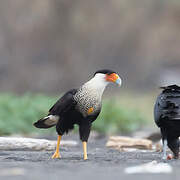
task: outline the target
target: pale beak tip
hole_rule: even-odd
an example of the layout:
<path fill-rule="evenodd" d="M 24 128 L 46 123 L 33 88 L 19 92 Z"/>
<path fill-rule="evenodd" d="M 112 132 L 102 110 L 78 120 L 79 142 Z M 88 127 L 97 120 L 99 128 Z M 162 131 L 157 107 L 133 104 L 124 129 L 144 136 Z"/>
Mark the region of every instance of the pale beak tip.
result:
<path fill-rule="evenodd" d="M 122 85 L 122 81 L 119 77 L 115 82 L 119 87 Z"/>

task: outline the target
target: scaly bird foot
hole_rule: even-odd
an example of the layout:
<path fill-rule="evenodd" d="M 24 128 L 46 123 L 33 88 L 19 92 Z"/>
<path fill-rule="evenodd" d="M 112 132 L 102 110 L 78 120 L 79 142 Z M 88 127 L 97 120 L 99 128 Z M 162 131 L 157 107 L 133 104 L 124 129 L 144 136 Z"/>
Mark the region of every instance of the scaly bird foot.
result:
<path fill-rule="evenodd" d="M 84 160 L 88 160 L 88 159 L 87 155 L 84 155 Z"/>
<path fill-rule="evenodd" d="M 52 159 L 61 158 L 60 153 L 59 152 L 55 152 L 52 157 Z"/>

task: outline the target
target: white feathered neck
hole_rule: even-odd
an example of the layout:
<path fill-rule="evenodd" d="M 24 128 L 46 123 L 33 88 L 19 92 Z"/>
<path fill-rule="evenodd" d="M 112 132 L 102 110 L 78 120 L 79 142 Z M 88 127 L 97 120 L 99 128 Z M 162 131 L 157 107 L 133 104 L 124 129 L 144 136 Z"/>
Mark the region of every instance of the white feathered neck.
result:
<path fill-rule="evenodd" d="M 107 82 L 105 78 L 106 78 L 106 75 L 105 74 L 97 73 L 96 75 L 82 86 L 82 88 L 88 89 L 89 91 L 93 93 L 97 93 L 99 96 L 103 96 L 102 95 L 105 89 L 109 82 Z"/>

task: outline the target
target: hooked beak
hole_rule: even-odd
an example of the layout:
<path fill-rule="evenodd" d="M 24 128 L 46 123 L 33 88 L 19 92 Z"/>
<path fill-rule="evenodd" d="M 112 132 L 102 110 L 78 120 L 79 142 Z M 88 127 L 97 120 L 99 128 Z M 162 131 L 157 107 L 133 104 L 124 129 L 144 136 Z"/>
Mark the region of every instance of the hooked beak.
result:
<path fill-rule="evenodd" d="M 114 82 L 120 87 L 122 85 L 122 81 L 120 77 Z"/>
<path fill-rule="evenodd" d="M 118 74 L 114 73 L 113 73 L 109 75 L 106 75 L 106 81 L 112 82 L 115 83 L 120 87 L 122 83 L 122 81 Z"/>

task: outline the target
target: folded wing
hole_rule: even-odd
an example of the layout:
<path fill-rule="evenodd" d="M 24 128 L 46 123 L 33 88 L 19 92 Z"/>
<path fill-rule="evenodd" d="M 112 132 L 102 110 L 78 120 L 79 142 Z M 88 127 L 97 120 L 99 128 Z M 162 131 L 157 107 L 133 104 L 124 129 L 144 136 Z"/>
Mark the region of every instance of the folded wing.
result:
<path fill-rule="evenodd" d="M 179 86 L 173 85 L 172 86 L 162 87 L 163 91 L 158 97 L 155 105 L 154 112 L 155 121 L 158 126 L 161 126 L 161 121 L 165 119 L 172 120 L 180 120 L 180 90 Z"/>
<path fill-rule="evenodd" d="M 68 112 L 71 108 L 75 107 L 76 103 L 76 102 L 73 97 L 73 96 L 77 91 L 76 89 L 72 89 L 66 93 L 50 108 L 48 116 L 45 117 L 41 119 L 34 123 L 34 126 L 38 128 L 49 128 L 55 126 L 63 114 L 64 113 Z"/>

